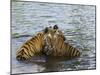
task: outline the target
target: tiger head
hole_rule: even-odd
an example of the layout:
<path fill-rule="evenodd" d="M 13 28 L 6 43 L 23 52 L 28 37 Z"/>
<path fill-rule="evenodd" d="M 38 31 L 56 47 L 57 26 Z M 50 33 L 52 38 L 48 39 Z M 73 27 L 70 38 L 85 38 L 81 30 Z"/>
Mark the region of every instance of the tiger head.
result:
<path fill-rule="evenodd" d="M 52 40 L 52 39 L 56 38 L 55 39 L 59 36 L 58 35 L 62 37 L 65 42 L 65 37 L 62 32 L 62 31 L 58 29 L 60 28 L 56 25 L 52 26 L 54 27 L 49 26 L 51 27 L 46 27 L 44 30 L 45 35 L 46 33 L 46 39 L 48 39 L 48 38 Z"/>
<path fill-rule="evenodd" d="M 53 50 L 53 46 L 56 39 L 57 40 L 59 36 L 64 40 L 62 41 L 65 41 L 65 37 L 62 32 L 62 31 L 58 29 L 60 28 L 56 25 L 52 26 L 54 27 L 49 26 L 51 27 L 46 27 L 44 31 L 45 35 L 46 34 L 45 38 L 45 42 L 44 53 L 47 53 L 48 49 L 49 50 Z M 49 52 L 50 52 L 51 51 L 49 51 Z M 49 55 L 49 54 L 48 53 L 48 55 Z"/>

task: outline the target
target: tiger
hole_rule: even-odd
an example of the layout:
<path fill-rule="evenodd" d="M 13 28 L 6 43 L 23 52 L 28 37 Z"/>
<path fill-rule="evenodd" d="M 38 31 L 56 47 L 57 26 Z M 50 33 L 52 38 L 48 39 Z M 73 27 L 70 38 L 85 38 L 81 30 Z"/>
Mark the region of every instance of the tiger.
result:
<path fill-rule="evenodd" d="M 49 27 L 47 27 L 42 31 L 44 32 L 40 32 L 36 34 L 37 35 L 33 37 L 27 41 L 17 50 L 16 55 L 16 59 L 19 60 L 23 61 L 29 59 L 34 56 L 37 56 L 42 55 L 42 51 L 45 45 L 45 41 L 46 37 L 50 35 L 50 32 L 53 30 Z"/>
<path fill-rule="evenodd" d="M 59 51 L 59 54 L 60 53 L 64 53 L 64 51 L 66 52 L 65 48 L 60 48 L 64 50 L 61 51 L 56 47 L 59 47 L 60 46 L 60 42 L 57 41 L 59 41 L 63 42 L 65 46 L 64 40 L 65 41 L 66 40 L 64 35 L 63 34 L 61 30 L 59 30 L 57 25 L 55 25 L 52 29 L 51 25 L 50 27 L 46 27 L 43 32 L 38 33 L 38 34 L 27 41 L 22 45 L 20 49 L 19 48 L 16 54 L 16 59 L 24 61 L 22 60 L 26 60 L 31 58 L 31 57 L 44 54 L 48 55 L 59 56 L 57 55 Z M 54 51 L 58 51 L 57 53 Z M 61 54 L 63 55 L 65 54 Z M 52 53 L 53 52 L 55 53 Z"/>
<path fill-rule="evenodd" d="M 46 42 L 47 42 L 45 47 L 44 50 L 45 55 L 50 56 L 64 56 L 68 58 L 72 58 L 80 56 L 81 53 L 80 53 L 79 49 L 77 49 L 71 45 L 69 43 L 65 42 L 65 38 L 62 32 L 60 30 L 59 32 L 59 27 L 56 25 L 55 25 L 52 30 L 51 36 L 50 34 L 46 40 Z"/>

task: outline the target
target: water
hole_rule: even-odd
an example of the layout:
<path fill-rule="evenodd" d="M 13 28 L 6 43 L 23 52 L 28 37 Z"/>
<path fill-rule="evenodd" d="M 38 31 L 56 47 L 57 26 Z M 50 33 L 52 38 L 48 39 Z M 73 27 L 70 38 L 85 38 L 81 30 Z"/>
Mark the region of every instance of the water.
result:
<path fill-rule="evenodd" d="M 96 61 L 95 38 L 95 6 L 74 5 L 64 4 L 55 4 L 47 3 L 29 2 L 12 2 L 12 10 L 11 8 L 12 14 L 12 27 L 11 25 L 12 33 L 12 51 L 11 55 L 12 61 L 11 60 L 12 66 L 12 74 L 19 73 L 30 73 L 43 72 L 60 71 L 79 70 L 95 69 L 96 67 Z M 55 25 L 56 23 L 59 27 L 61 31 L 62 30 L 67 40 L 66 41 L 73 45 L 75 47 L 79 49 L 82 53 L 81 57 L 69 60 L 68 60 L 64 58 L 48 58 L 43 56 L 34 58 L 32 60 L 25 62 L 18 62 L 15 57 L 16 57 L 16 51 L 25 41 L 29 39 L 37 33 L 41 31 L 47 26 L 51 26 Z"/>

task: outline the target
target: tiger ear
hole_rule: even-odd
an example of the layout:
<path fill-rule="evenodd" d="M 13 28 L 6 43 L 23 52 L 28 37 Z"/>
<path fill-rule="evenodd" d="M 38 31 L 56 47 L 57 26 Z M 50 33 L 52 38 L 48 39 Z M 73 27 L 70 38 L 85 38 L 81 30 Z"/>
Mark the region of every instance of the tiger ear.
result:
<path fill-rule="evenodd" d="M 53 29 L 58 29 L 58 27 L 59 26 L 55 25 L 54 24 Z"/>
<path fill-rule="evenodd" d="M 47 26 L 44 30 L 44 33 L 47 33 L 48 32 L 48 28 Z"/>

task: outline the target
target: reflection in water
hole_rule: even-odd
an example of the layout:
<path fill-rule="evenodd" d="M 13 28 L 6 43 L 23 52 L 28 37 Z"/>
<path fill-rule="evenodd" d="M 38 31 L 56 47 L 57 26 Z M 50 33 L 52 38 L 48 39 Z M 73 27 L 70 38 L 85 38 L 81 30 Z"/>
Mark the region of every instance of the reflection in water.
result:
<path fill-rule="evenodd" d="M 34 2 L 12 2 L 12 24 L 12 63 L 12 73 L 29 73 L 42 72 L 61 71 L 78 70 L 91 69 L 95 69 L 96 64 L 95 59 L 96 61 L 95 54 L 95 6 L 74 5 L 60 4 L 42 3 Z M 81 57 L 73 59 L 69 59 L 62 57 L 47 57 L 43 56 L 39 57 L 35 57 L 29 60 L 24 62 L 20 62 L 16 60 L 16 51 L 24 42 L 32 37 L 37 33 L 41 31 L 47 26 L 51 26 L 55 25 L 56 23 L 62 31 L 63 31 L 66 38 L 67 39 L 66 42 L 70 43 L 70 44 L 79 49 L 82 53 Z"/>
<path fill-rule="evenodd" d="M 63 57 L 48 57 L 45 64 L 45 67 L 46 69 L 44 70 L 44 72 L 53 72 L 53 71 L 59 71 L 62 70 L 63 71 L 62 69 L 64 69 L 65 66 L 67 67 L 64 63 L 66 63 L 67 64 L 68 62 L 67 62 L 68 59 Z M 66 63 L 67 62 L 67 63 Z"/>

